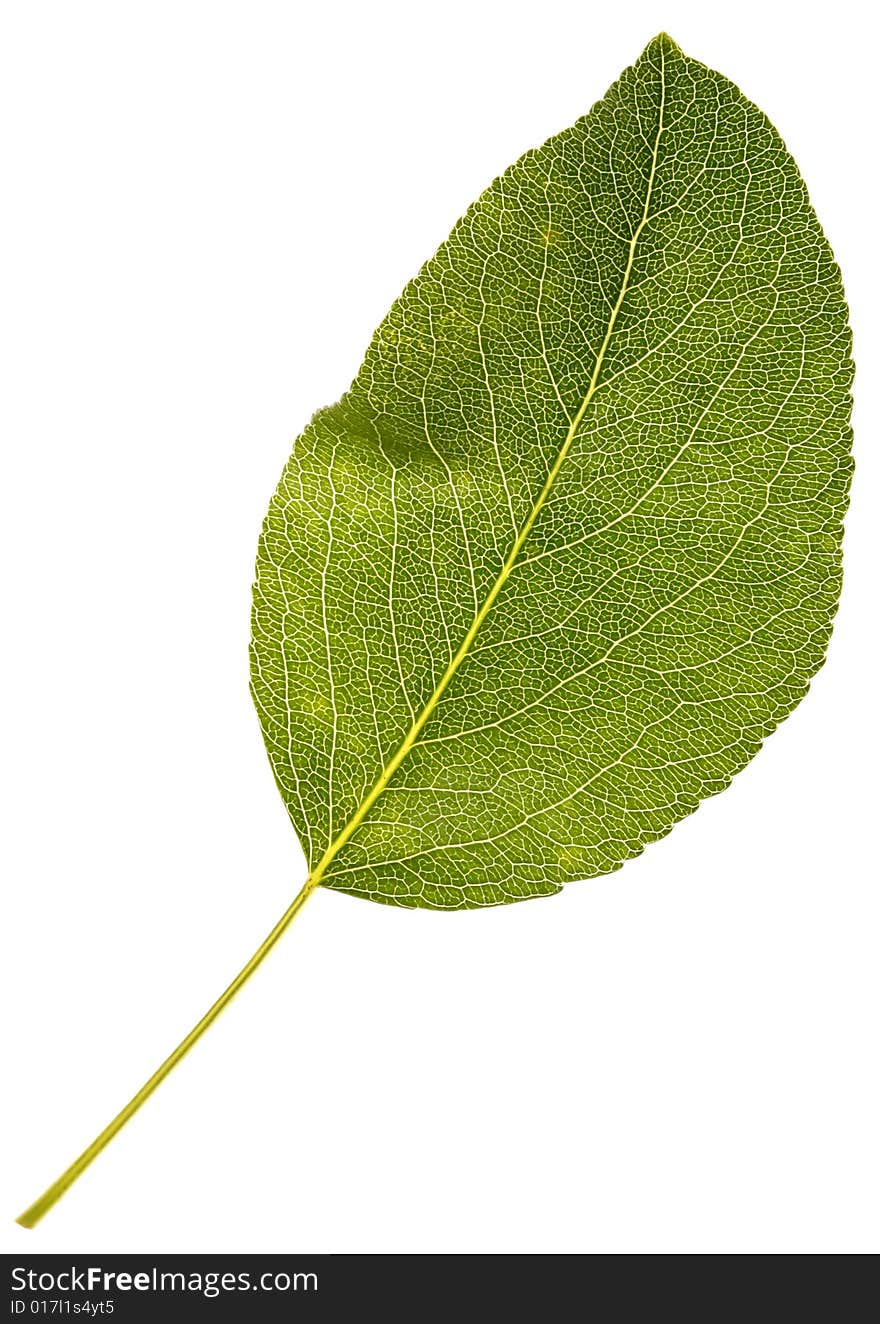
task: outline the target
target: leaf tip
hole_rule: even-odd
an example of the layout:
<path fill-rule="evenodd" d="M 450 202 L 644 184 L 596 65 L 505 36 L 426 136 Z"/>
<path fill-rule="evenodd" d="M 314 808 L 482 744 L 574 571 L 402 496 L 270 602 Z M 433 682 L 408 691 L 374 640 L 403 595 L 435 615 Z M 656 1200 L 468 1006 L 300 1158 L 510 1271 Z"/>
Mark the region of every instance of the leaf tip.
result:
<path fill-rule="evenodd" d="M 682 54 L 681 49 L 675 41 L 665 32 L 660 31 L 648 45 L 645 53 L 659 51 L 668 54 Z"/>

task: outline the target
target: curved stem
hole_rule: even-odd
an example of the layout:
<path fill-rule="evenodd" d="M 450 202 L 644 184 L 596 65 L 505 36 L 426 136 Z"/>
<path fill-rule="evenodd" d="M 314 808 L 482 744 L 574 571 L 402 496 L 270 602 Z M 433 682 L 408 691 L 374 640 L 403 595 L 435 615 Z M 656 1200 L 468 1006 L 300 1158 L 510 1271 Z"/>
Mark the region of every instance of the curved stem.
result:
<path fill-rule="evenodd" d="M 284 933 L 317 886 L 327 861 L 323 860 L 307 880 L 288 908 L 247 963 L 205 1014 L 126 1105 L 80 1155 L 44 1193 L 15 1220 L 25 1228 L 33 1228 L 54 1205 L 146 1101 L 207 1030 L 263 961 Z"/>

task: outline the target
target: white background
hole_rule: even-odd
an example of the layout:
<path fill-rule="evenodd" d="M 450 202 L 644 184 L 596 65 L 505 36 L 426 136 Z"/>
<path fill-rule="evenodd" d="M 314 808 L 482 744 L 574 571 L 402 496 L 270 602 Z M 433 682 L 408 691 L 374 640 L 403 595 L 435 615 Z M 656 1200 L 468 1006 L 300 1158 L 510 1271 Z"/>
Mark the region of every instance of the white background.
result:
<path fill-rule="evenodd" d="M 877 526 L 880 521 L 875 36 L 865 3 L 459 3 L 28 3 L 4 4 L 0 42 L 2 333 L 3 804 L 5 1068 L 0 1236 L 5 1250 L 836 1252 L 877 1250 L 880 1147 L 877 1035 L 880 908 L 876 869 Z M 321 892 L 223 1019 L 36 1232 L 10 1221 L 74 1157 L 186 1031 L 265 935 L 303 879 L 303 860 L 271 777 L 246 685 L 249 591 L 258 527 L 293 438 L 313 411 L 342 393 L 386 307 L 479 191 L 520 153 L 583 114 L 661 27 L 696 57 L 728 74 L 771 116 L 797 158 L 844 272 L 856 334 L 858 466 L 846 538 L 847 584 L 829 657 L 808 698 L 730 789 L 619 873 L 549 899 L 482 913 L 410 913 Z"/>

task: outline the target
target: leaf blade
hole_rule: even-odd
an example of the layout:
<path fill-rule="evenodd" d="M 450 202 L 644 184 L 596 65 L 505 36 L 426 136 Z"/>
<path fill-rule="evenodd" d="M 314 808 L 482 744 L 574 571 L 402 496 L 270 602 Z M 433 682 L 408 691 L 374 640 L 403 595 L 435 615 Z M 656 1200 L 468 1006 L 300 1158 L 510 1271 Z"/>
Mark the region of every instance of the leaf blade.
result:
<path fill-rule="evenodd" d="M 489 188 L 389 312 L 347 397 L 316 417 L 297 444 L 265 523 L 255 584 L 252 688 L 277 781 L 311 860 L 326 885 L 399 904 L 450 907 L 491 904 L 555 892 L 564 882 L 617 868 L 727 782 L 799 699 L 822 658 L 839 590 L 840 526 L 849 478 L 849 338 L 839 276 L 796 169 L 773 129 L 738 90 L 659 37 L 585 119 L 523 158 Z"/>

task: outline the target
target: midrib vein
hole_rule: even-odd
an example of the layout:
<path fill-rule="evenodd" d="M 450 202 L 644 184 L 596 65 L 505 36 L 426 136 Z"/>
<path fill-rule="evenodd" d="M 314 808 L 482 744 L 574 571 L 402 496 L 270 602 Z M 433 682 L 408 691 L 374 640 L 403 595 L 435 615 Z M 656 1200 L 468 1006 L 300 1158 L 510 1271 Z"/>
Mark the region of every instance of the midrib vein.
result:
<path fill-rule="evenodd" d="M 269 954 L 319 884 L 331 862 L 361 824 L 414 745 L 467 654 L 482 625 L 514 567 L 519 554 L 562 467 L 598 385 L 601 369 L 628 286 L 639 238 L 648 221 L 650 202 L 656 171 L 665 104 L 665 79 L 664 54 L 661 46 L 661 90 L 659 118 L 642 216 L 631 238 L 619 295 L 610 315 L 607 329 L 598 353 L 586 394 L 569 427 L 565 440 L 528 517 L 519 532 L 497 578 L 459 648 L 434 691 L 389 764 L 347 824 L 332 841 L 296 896 L 252 957 L 195 1026 L 111 1122 L 44 1193 L 18 1217 L 19 1224 L 32 1229 L 136 1113 L 199 1040 Z"/>
<path fill-rule="evenodd" d="M 598 386 L 602 367 L 629 284 L 639 239 L 648 222 L 650 205 L 656 175 L 660 140 L 664 126 L 665 94 L 665 56 L 661 47 L 661 81 L 659 115 L 642 215 L 630 239 L 625 267 L 618 296 L 610 314 L 606 331 L 598 352 L 588 387 L 580 406 L 570 423 L 565 439 L 527 518 L 520 529 L 503 566 L 461 643 L 429 699 L 374 785 L 345 826 L 333 840 L 312 870 L 302 891 L 307 895 L 317 887 L 333 860 L 364 820 L 418 740 L 421 733 L 466 657 L 483 624 L 515 566 L 519 555 L 563 466 Z"/>

